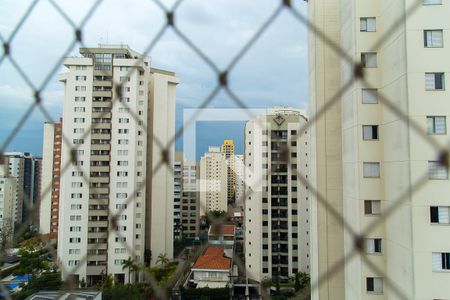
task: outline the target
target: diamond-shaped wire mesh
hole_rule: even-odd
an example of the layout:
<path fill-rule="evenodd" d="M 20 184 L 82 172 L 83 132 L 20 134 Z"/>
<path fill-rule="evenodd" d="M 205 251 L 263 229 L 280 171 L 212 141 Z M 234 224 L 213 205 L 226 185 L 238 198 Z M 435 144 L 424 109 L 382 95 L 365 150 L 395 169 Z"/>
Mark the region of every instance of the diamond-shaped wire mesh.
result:
<path fill-rule="evenodd" d="M 370 88 L 370 84 L 365 77 L 364 69 L 359 61 L 354 61 L 350 55 L 304 16 L 293 4 L 291 0 L 273 1 L 279 3 L 259 28 L 231 60 L 231 62 L 222 70 L 183 30 L 176 22 L 178 9 L 186 0 L 178 0 L 170 9 L 158 0 L 148 0 L 157 6 L 165 16 L 165 23 L 161 24 L 155 36 L 149 40 L 143 52 L 144 56 L 150 54 L 166 32 L 170 30 L 209 67 L 216 77 L 216 83 L 214 87 L 197 108 L 197 112 L 185 122 L 185 126 L 178 130 L 167 145 L 156 139 L 154 141 L 160 154 L 160 160 L 152 171 L 154 173 L 163 167 L 174 168 L 166 153 L 183 134 L 187 127 L 192 125 L 202 109 L 208 107 L 219 92 L 224 92 L 240 108 L 247 110 L 249 118 L 254 118 L 247 103 L 237 95 L 229 84 L 230 73 L 260 38 L 280 16 L 282 12 L 288 12 L 297 22 L 306 27 L 308 31 L 319 39 L 354 70 L 353 74 L 337 93 L 328 99 L 325 106 L 310 117 L 307 124 L 297 130 L 302 134 L 324 115 L 333 105 L 339 105 L 341 98 L 356 80 Z M 71 29 L 73 33 L 73 39 L 57 59 L 55 64 L 47 72 L 43 82 L 36 86 L 14 56 L 14 41 L 37 5 L 44 0 L 33 0 L 8 37 L 0 35 L 0 39 L 3 45 L 3 52 L 0 58 L 0 66 L 8 61 L 27 85 L 33 92 L 33 103 L 21 112 L 20 119 L 0 146 L 0 159 L 3 160 L 3 154 L 27 120 L 36 109 L 40 110 L 48 122 L 55 123 L 46 107 L 43 93 L 52 79 L 57 73 L 64 59 L 76 47 L 86 48 L 83 37 L 86 25 L 104 1 L 98 0 L 93 2 L 85 15 L 78 24 L 72 20 L 70 11 L 65 11 L 56 0 L 48 0 L 48 2 Z M 354 248 L 332 267 L 329 272 L 311 283 L 311 287 L 305 288 L 309 291 L 317 290 L 322 280 L 328 280 L 348 262 L 364 250 L 364 238 L 370 234 L 372 228 L 384 222 L 407 200 L 409 195 L 420 189 L 428 179 L 427 173 L 413 184 L 412 189 L 399 196 L 392 206 L 370 224 L 359 234 L 354 231 L 349 223 L 336 208 L 330 205 L 326 198 L 317 191 L 315 186 L 297 169 L 297 175 L 303 185 L 307 186 L 320 206 L 324 206 L 330 214 L 354 239 Z M 408 124 L 412 130 L 434 149 L 442 164 L 448 165 L 447 145 L 444 147 L 431 138 L 416 121 L 411 119 L 391 99 L 379 93 L 379 102 L 389 111 Z M 150 285 L 157 299 L 170 299 L 171 288 L 179 281 L 186 279 L 186 271 L 194 258 L 205 249 L 203 244 L 190 259 L 176 270 L 174 280 L 165 286 L 160 286 L 148 269 L 140 266 L 146 282 Z M 401 299 L 407 299 L 406 293 L 375 265 L 361 254 L 362 262 L 377 275 L 384 278 L 387 288 Z M 390 28 L 395 28 L 416 12 L 422 4 L 422 0 L 416 0 L 397 21 L 392 24 Z M 116 212 L 109 211 L 110 220 L 109 231 L 116 231 L 117 237 L 121 236 L 116 226 L 116 217 L 122 213 L 123 209 Z M 394 30 L 385 30 L 385 34 L 373 43 L 374 51 L 382 46 L 393 34 Z M 127 199 L 125 203 L 130 204 L 137 193 L 145 189 L 145 177 Z M 116 105 L 120 98 L 122 82 L 114 82 L 116 98 L 112 99 L 112 106 Z M 61 167 L 61 174 L 67 171 L 77 159 L 75 150 L 69 163 Z M 237 255 L 233 258 L 241 273 L 245 274 L 245 265 Z M 30 219 L 39 212 L 39 204 L 27 208 Z M 50 243 L 45 243 L 50 255 L 56 262 L 56 251 Z M 27 222 L 23 222 L 16 231 L 15 235 L 20 236 L 27 228 Z M 63 142 L 74 150 L 79 148 L 63 135 Z M 42 186 L 41 195 L 51 193 L 51 186 Z M 226 217 L 211 220 L 213 224 L 224 224 Z M 130 117 L 138 121 L 142 121 L 139 115 L 131 112 Z M 266 299 L 270 298 L 265 289 L 261 289 L 261 296 Z M 308 294 L 299 293 L 296 299 L 306 299 Z M 66 287 L 75 288 L 75 283 L 68 282 Z M 128 244 L 123 243 L 129 253 L 133 253 Z M 89 179 L 85 174 L 83 178 L 85 183 L 89 183 Z M 244 199 L 251 195 L 247 188 Z M 87 260 L 87 254 L 78 266 Z M 89 136 L 89 129 L 82 138 Z M 147 127 L 141 126 L 141 130 L 147 131 Z M 131 68 L 129 75 L 137 68 Z M 121 103 L 123 107 L 128 107 L 126 103 Z M 1 291 L 6 292 L 2 284 Z M 5 253 L 1 253 L 3 261 Z M 142 63 L 141 59 L 136 65 Z M 106 115 L 105 111 L 100 117 Z M 80 167 L 74 166 L 80 171 Z M 11 299 L 10 295 L 5 298 Z"/>

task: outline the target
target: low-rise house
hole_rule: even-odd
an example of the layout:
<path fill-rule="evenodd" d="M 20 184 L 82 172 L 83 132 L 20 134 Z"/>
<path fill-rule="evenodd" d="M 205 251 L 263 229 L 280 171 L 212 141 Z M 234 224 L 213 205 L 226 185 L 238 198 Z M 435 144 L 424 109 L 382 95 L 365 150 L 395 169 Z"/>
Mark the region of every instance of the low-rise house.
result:
<path fill-rule="evenodd" d="M 192 271 L 189 282 L 197 288 L 209 287 L 210 288 L 222 288 L 227 287 L 230 283 L 230 277 L 232 270 L 232 258 L 226 256 L 224 250 L 225 250 L 223 246 L 208 246 L 204 254 L 198 257 L 198 258 L 190 270 Z"/>

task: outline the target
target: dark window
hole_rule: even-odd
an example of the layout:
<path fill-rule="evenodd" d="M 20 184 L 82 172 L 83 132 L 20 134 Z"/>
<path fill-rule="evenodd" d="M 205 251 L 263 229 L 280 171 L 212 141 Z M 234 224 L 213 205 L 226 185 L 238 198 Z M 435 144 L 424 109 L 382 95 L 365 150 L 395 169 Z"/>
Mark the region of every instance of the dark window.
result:
<path fill-rule="evenodd" d="M 438 207 L 430 207 L 430 215 L 431 223 L 439 223 L 439 212 Z"/>

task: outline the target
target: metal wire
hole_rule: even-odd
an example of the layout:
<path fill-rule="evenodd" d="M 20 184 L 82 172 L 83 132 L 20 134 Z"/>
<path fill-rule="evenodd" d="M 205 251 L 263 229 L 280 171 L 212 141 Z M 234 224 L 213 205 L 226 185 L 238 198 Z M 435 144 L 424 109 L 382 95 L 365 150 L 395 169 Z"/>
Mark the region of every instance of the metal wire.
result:
<path fill-rule="evenodd" d="M 172 163 L 166 154 L 187 128 L 192 125 L 202 109 L 207 108 L 220 91 L 224 91 L 237 106 L 247 111 L 249 118 L 255 117 L 244 100 L 237 95 L 228 83 L 231 72 L 254 45 L 261 35 L 270 28 L 283 11 L 287 11 L 302 25 L 319 39 L 354 70 L 353 77 L 326 101 L 326 105 L 314 115 L 310 116 L 308 124 L 298 129 L 301 135 L 324 115 L 332 106 L 340 104 L 341 97 L 356 80 L 370 88 L 359 61 L 354 61 L 350 55 L 296 9 L 291 0 L 281 0 L 268 17 L 231 60 L 227 67 L 223 70 L 195 44 L 176 22 L 177 12 L 186 0 L 179 0 L 170 9 L 158 0 L 151 0 L 166 16 L 165 22 L 144 49 L 143 54 L 148 55 L 169 29 L 212 70 L 218 82 L 197 108 L 195 112 L 174 135 L 166 145 L 154 138 L 153 142 L 157 145 L 157 151 L 161 154 L 159 162 L 154 165 L 153 173 L 164 167 L 173 171 Z M 32 92 L 33 102 L 22 112 L 22 116 L 0 146 L 0 158 L 37 106 L 47 121 L 54 122 L 47 110 L 43 93 L 52 79 L 59 69 L 65 57 L 77 46 L 84 47 L 83 35 L 84 27 L 103 2 L 102 0 L 96 0 L 78 25 L 71 19 L 70 12 L 64 11 L 56 0 L 47 0 L 73 31 L 73 39 L 49 70 L 40 86 L 34 85 L 26 71 L 20 67 L 15 58 L 11 46 L 26 21 L 32 14 L 37 4 L 46 0 L 33 0 L 8 37 L 0 36 L 3 47 L 3 53 L 0 57 L 0 66 L 8 60 Z M 358 234 L 340 212 L 330 205 L 325 196 L 321 195 L 316 187 L 297 169 L 297 176 L 302 184 L 309 187 L 310 192 L 321 206 L 325 207 L 330 214 L 354 240 L 354 248 L 333 266 L 307 289 L 314 290 L 318 288 L 322 281 L 331 278 L 359 253 L 363 252 L 362 240 L 370 234 L 372 229 L 384 223 L 409 197 L 413 193 L 420 189 L 429 179 L 426 174 L 416 182 L 411 189 L 406 191 L 395 200 L 393 205 Z M 448 149 L 450 142 L 444 146 L 440 145 L 390 99 L 380 92 L 379 99 L 381 105 L 402 120 L 426 142 L 435 149 L 438 157 L 448 157 Z M 401 299 L 408 299 L 406 293 L 387 275 L 362 254 L 362 262 L 376 274 L 385 278 L 386 287 Z M 142 266 L 141 271 L 159 299 L 168 299 L 167 286 L 160 286 L 148 269 Z M 422 0 L 417 0 L 408 7 L 403 15 L 391 25 L 393 29 L 416 12 L 422 4 Z M 395 30 L 386 30 L 379 40 L 374 41 L 372 49 L 377 50 L 390 38 Z M 119 238 L 121 233 L 116 230 L 116 217 L 123 212 L 123 208 L 115 212 L 110 211 L 110 232 L 115 232 Z M 126 200 L 126 204 L 132 203 L 136 194 L 145 189 L 145 176 Z M 112 100 L 112 106 L 116 105 L 120 98 L 122 82 L 114 82 L 117 97 Z M 39 213 L 39 203 L 31 207 L 25 206 L 28 216 L 32 217 Z M 16 239 L 27 229 L 27 221 L 16 228 Z M 245 265 L 236 254 L 234 260 L 241 272 L 245 273 Z M 75 151 L 72 159 L 61 168 L 61 174 L 65 173 L 76 159 Z M 43 244 L 56 262 L 55 252 L 50 243 Z M 226 216 L 212 220 L 212 224 L 223 224 L 226 220 Z M 51 194 L 51 186 L 42 187 L 41 195 Z M 181 268 L 176 273 L 174 282 L 185 275 Z M 141 117 L 135 113 L 129 113 L 134 120 L 141 121 Z M 81 263 L 71 271 L 76 271 L 88 258 L 85 254 Z M 64 135 L 63 142 L 70 147 L 71 141 Z M 270 299 L 264 288 L 261 292 L 264 299 Z M 82 178 L 84 183 L 90 183 L 85 173 Z M 89 128 L 82 138 L 89 136 L 92 128 Z M 129 253 L 133 253 L 128 244 L 123 243 Z M 252 194 L 252 190 L 246 191 L 244 199 Z M 261 184 L 265 178 L 260 178 L 257 184 Z M 143 62 L 141 57 L 136 63 L 137 65 Z M 141 126 L 141 130 L 147 131 L 146 126 Z M 125 103 L 120 103 L 124 108 L 129 106 Z M 5 292 L 4 286 L 0 284 L 0 289 Z M 132 67 L 129 76 L 136 69 Z M 79 167 L 75 166 L 77 170 L 82 171 Z M 72 150 L 77 150 L 77 144 Z M 2 252 L 1 259 L 5 258 Z M 199 251 L 203 250 L 203 244 Z M 10 295 L 5 298 L 11 299 Z"/>

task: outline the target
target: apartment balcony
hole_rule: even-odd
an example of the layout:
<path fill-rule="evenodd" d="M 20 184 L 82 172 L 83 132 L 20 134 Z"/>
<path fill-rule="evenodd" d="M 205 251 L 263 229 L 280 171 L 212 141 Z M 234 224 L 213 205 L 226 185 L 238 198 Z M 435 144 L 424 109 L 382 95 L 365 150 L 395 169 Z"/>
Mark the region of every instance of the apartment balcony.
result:
<path fill-rule="evenodd" d="M 88 216 L 107 216 L 109 215 L 109 211 L 107 210 L 89 210 L 88 212 Z M 89 226 L 92 227 L 99 227 L 101 226 L 97 226 L 89 223 Z"/>
<path fill-rule="evenodd" d="M 108 221 L 88 221 L 88 225 L 91 227 L 108 227 Z M 88 249 L 95 249 L 95 247 L 93 248 L 89 248 L 88 246 Z M 98 248 L 101 249 L 107 249 L 105 248 Z"/>
<path fill-rule="evenodd" d="M 92 144 L 91 146 L 91 150 L 110 150 L 110 144 Z"/>
<path fill-rule="evenodd" d="M 111 124 L 110 122 L 108 123 L 92 123 L 91 126 L 93 129 L 111 129 Z"/>
<path fill-rule="evenodd" d="M 90 172 L 109 172 L 110 170 L 110 166 L 90 166 Z"/>
<path fill-rule="evenodd" d="M 107 261 L 107 256 L 105 253 L 104 255 L 98 254 L 87 254 L 87 261 L 98 261 L 103 262 Z"/>
<path fill-rule="evenodd" d="M 93 83 L 94 88 L 95 86 L 102 87 L 112 87 L 112 82 L 110 81 L 105 80 L 99 81 L 101 80 L 95 80 L 94 78 Z"/>
<path fill-rule="evenodd" d="M 111 138 L 111 134 L 103 133 L 104 134 L 100 133 L 92 133 L 91 136 L 91 140 L 110 140 Z"/>
<path fill-rule="evenodd" d="M 109 194 L 109 189 L 108 187 L 104 188 L 101 188 L 91 187 L 89 190 L 90 193 L 95 194 Z"/>
<path fill-rule="evenodd" d="M 86 273 L 86 275 L 97 275 L 106 274 L 107 268 L 106 264 L 101 266 L 87 266 Z"/>
<path fill-rule="evenodd" d="M 91 155 L 90 158 L 91 161 L 108 161 L 110 160 L 110 156 L 108 155 Z"/>
<path fill-rule="evenodd" d="M 104 205 L 108 206 L 109 204 L 109 199 L 90 199 L 89 201 L 89 205 Z"/>
<path fill-rule="evenodd" d="M 112 97 L 112 91 L 93 91 L 93 97 Z"/>
<path fill-rule="evenodd" d="M 106 244 L 88 244 L 87 247 L 88 253 L 89 251 L 90 250 L 94 250 L 98 251 L 103 250 L 107 251 L 108 247 L 109 246 L 105 243 Z"/>
<path fill-rule="evenodd" d="M 92 112 L 92 118 L 106 118 L 110 119 L 112 115 L 111 112 Z"/>
<path fill-rule="evenodd" d="M 109 183 L 109 174 L 104 176 L 95 176 L 97 177 L 92 176 L 92 173 L 90 177 L 90 182 L 93 183 Z"/>
<path fill-rule="evenodd" d="M 107 238 L 108 236 L 108 232 L 106 231 L 104 232 L 88 232 L 88 236 L 86 237 L 91 238 Z"/>
<path fill-rule="evenodd" d="M 93 100 L 93 109 L 98 108 L 111 108 L 112 106 L 112 101 L 96 101 L 94 102 Z"/>

